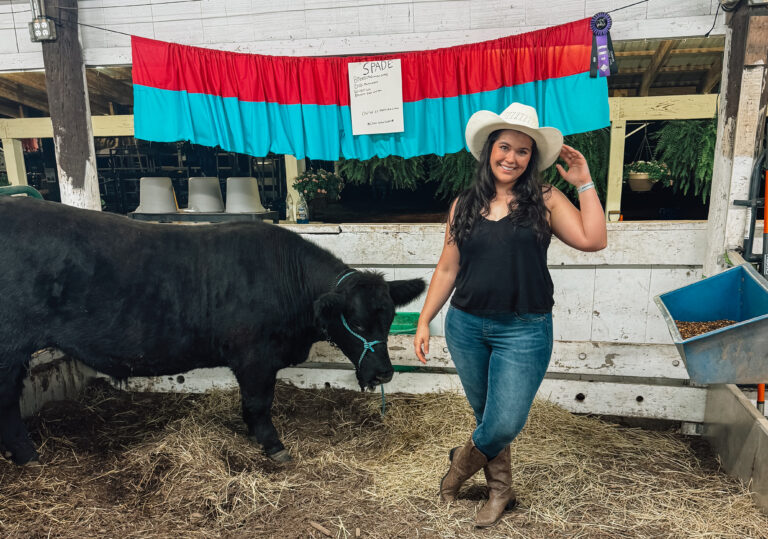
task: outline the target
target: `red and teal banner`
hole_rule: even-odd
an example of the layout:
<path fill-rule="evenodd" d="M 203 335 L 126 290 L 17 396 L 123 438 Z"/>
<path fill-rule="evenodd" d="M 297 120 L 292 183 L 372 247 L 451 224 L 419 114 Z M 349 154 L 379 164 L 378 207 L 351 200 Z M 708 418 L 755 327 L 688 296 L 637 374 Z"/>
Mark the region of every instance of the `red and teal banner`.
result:
<path fill-rule="evenodd" d="M 464 131 L 468 118 L 478 110 L 502 111 L 514 100 L 536 107 L 542 125 L 557 127 L 566 135 L 609 126 L 607 79 L 589 77 L 592 36 L 590 18 L 554 27 L 475 44 L 425 51 L 362 57 L 287 57 L 227 52 L 132 37 L 135 135 L 139 139 L 168 142 L 181 140 L 261 157 L 270 152 L 326 160 L 394 155 L 408 156 L 454 153 L 465 147 Z M 404 131 L 398 134 L 352 135 L 347 63 L 392 59 L 401 59 L 404 108 Z"/>

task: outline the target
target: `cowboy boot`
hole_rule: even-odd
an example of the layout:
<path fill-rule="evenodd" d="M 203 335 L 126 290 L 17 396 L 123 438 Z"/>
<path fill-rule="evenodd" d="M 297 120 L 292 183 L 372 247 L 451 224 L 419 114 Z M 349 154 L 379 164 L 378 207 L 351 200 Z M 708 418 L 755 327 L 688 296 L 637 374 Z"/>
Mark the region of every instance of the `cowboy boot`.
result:
<path fill-rule="evenodd" d="M 442 479 L 440 485 L 440 499 L 445 502 L 451 502 L 455 501 L 458 491 L 462 484 L 484 466 L 487 464 L 487 459 L 483 453 L 476 448 L 471 438 L 470 438 L 465 445 L 459 448 L 454 448 L 449 455 L 451 462 L 449 470 Z"/>
<path fill-rule="evenodd" d="M 516 504 L 516 495 L 511 486 L 511 457 L 510 448 L 508 445 L 484 467 L 484 471 L 489 491 L 489 499 L 476 516 L 476 527 L 487 527 L 495 525 L 499 520 L 505 510 L 513 509 Z"/>

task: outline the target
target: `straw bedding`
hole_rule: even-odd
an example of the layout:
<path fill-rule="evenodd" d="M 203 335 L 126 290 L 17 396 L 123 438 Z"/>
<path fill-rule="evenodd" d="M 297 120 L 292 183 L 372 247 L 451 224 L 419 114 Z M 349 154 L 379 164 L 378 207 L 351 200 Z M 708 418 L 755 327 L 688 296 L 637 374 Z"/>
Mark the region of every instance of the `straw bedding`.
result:
<path fill-rule="evenodd" d="M 275 422 L 295 460 L 286 466 L 272 463 L 244 438 L 237 392 L 215 392 L 204 395 L 128 394 L 99 383 L 88 388 L 80 401 L 51 403 L 30 420 L 33 436 L 40 447 L 44 466 L 19 468 L 0 460 L 0 537 L 338 537 L 412 538 L 583 537 L 766 537 L 768 518 L 757 509 L 744 486 L 723 474 L 702 442 L 689 440 L 675 434 L 622 427 L 595 418 L 577 417 L 547 402 L 536 402 L 527 426 L 513 446 L 513 477 L 521 505 L 490 530 L 474 530 L 473 516 L 486 494 L 482 472 L 466 485 L 458 502 L 448 508 L 437 502 L 437 485 L 447 466 L 447 449 L 466 441 L 473 419 L 464 398 L 456 395 L 390 395 L 388 413 L 381 417 L 379 396 L 338 390 L 302 390 L 278 383 L 275 407 Z"/>

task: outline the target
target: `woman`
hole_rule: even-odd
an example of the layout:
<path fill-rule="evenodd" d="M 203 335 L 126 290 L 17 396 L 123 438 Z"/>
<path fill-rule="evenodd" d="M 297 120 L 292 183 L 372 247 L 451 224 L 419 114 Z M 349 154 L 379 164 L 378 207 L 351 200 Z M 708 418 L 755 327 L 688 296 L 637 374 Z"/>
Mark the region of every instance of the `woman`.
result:
<path fill-rule="evenodd" d="M 470 118 L 465 132 L 468 148 L 479 162 L 474 183 L 451 204 L 442 253 L 432 278 L 414 339 L 415 353 L 423 363 L 429 350 L 429 324 L 454 291 L 445 322 L 446 342 L 478 425 L 464 446 L 450 450 L 450 468 L 440 483 L 441 500 L 454 501 L 461 485 L 483 467 L 489 490 L 489 500 L 477 514 L 476 525 L 482 527 L 496 524 L 506 509 L 513 507 L 517 498 L 511 486 L 510 444 L 522 429 L 547 368 L 552 350 L 552 327 L 553 285 L 546 264 L 546 253 L 552 233 L 564 243 L 581 251 L 595 251 L 606 247 L 606 228 L 604 214 L 583 154 L 564 144 L 562 135 L 556 128 L 540 127 L 535 108 L 513 102 L 500 116 L 489 111 L 479 111 Z M 561 177 L 579 190 L 579 210 L 556 187 L 541 184 L 537 173 L 551 165 L 559 156 L 567 166 L 556 165 Z"/>

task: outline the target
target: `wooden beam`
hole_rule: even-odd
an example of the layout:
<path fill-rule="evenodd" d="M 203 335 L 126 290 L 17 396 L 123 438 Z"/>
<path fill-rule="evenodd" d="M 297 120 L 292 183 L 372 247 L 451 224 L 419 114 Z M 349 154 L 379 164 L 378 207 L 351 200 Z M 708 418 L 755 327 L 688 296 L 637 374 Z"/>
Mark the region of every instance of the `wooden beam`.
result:
<path fill-rule="evenodd" d="M 45 74 L 41 71 L 29 72 L 25 72 L 3 73 L 0 77 L 16 83 L 26 87 L 34 88 L 43 92 L 48 92 L 45 83 Z"/>
<path fill-rule="evenodd" d="M 696 92 L 696 86 L 657 86 L 650 89 L 650 97 L 655 96 L 679 96 L 695 94 Z"/>
<path fill-rule="evenodd" d="M 0 97 L 35 109 L 47 114 L 49 113 L 48 100 L 46 93 L 42 91 L 21 85 L 15 82 L 0 77 Z"/>
<path fill-rule="evenodd" d="M 722 75 L 722 71 L 723 63 L 722 58 L 718 58 L 716 62 L 712 64 L 712 65 L 702 79 L 696 90 L 698 94 L 709 94 L 715 86 L 720 82 Z"/>
<path fill-rule="evenodd" d="M 133 86 L 109 77 L 98 70 L 90 69 L 86 69 L 86 78 L 88 83 L 89 93 L 98 94 L 105 97 L 110 101 L 125 105 L 131 105 L 133 102 Z"/>
<path fill-rule="evenodd" d="M 665 120 L 714 118 L 718 95 L 714 94 L 704 95 L 662 96 L 615 98 L 609 98 L 611 119 L 638 120 Z"/>
<path fill-rule="evenodd" d="M 129 66 L 119 67 L 107 67 L 89 68 L 89 70 L 93 70 L 103 74 L 113 79 L 126 82 L 131 85 L 132 81 L 132 68 Z"/>
<path fill-rule="evenodd" d="M 91 118 L 82 52 L 78 34 L 78 0 L 44 0 L 47 12 L 57 19 L 57 41 L 42 43 L 42 48 L 52 125 L 60 194 L 62 203 L 86 209 L 101 210 L 101 206 Z"/>
<path fill-rule="evenodd" d="M 44 72 L 18 72 L 16 73 L 8 73 L 0 75 L 0 96 L 40 111 L 45 114 L 49 113 L 47 90 Z M 109 114 L 109 109 L 103 102 L 91 100 L 91 109 L 93 114 Z M 132 103 L 132 90 L 128 85 L 128 92 Z"/>
<path fill-rule="evenodd" d="M 12 102 L 0 99 L 0 115 L 7 116 L 11 118 L 20 118 L 20 112 L 16 104 Z"/>
<path fill-rule="evenodd" d="M 678 40 L 664 40 L 659 45 L 646 71 L 643 75 L 638 95 L 641 96 L 647 96 L 650 88 L 659 70 L 664 64 L 668 58 L 671 50 L 677 44 Z"/>
<path fill-rule="evenodd" d="M 22 144 L 20 140 L 16 139 L 2 138 L 2 142 L 8 180 L 11 185 L 27 185 L 26 171 L 25 167 Z"/>
<path fill-rule="evenodd" d="M 606 203 L 606 217 L 608 221 L 618 221 L 620 216 L 624 159 L 626 127 L 626 120 L 622 119 L 614 119 L 611 123 L 609 160 L 607 184 Z"/>
<path fill-rule="evenodd" d="M 690 55 L 713 54 L 722 54 L 724 49 L 721 47 L 710 47 L 708 48 L 688 48 L 672 49 L 669 54 L 673 55 L 690 54 Z M 623 51 L 615 52 L 615 57 L 643 57 L 652 56 L 657 52 L 654 50 L 635 50 L 631 51 Z"/>
<path fill-rule="evenodd" d="M 656 74 L 663 73 L 676 73 L 699 72 L 707 71 L 711 66 L 706 65 L 681 65 L 677 66 L 666 66 L 658 69 Z M 647 68 L 641 68 L 623 69 L 622 68 L 621 75 L 645 75 L 647 72 Z"/>
<path fill-rule="evenodd" d="M 53 138 L 53 130 L 50 117 L 42 118 L 8 119 L 4 120 L 0 119 L 0 138 Z M 120 115 L 108 116 L 92 116 L 92 123 L 93 135 L 97 137 L 118 136 L 134 136 L 133 121 L 133 115 Z"/>

